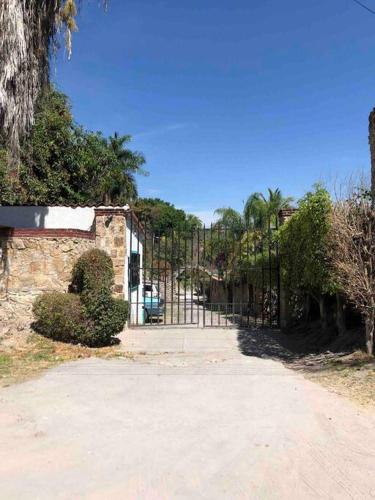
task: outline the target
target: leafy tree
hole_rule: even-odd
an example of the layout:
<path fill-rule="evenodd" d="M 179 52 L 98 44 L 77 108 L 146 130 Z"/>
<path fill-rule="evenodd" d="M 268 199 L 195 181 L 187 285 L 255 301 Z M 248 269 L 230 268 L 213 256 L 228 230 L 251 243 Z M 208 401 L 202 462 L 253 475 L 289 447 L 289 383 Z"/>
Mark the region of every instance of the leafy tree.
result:
<path fill-rule="evenodd" d="M 6 204 L 14 204 L 17 200 L 17 196 L 13 189 L 12 185 L 9 181 L 8 164 L 9 164 L 8 153 L 5 148 L 0 148 L 0 199 Z"/>
<path fill-rule="evenodd" d="M 298 210 L 279 230 L 282 273 L 282 277 L 285 285 L 292 293 L 314 298 L 319 304 L 323 329 L 327 327 L 327 317 L 325 303 L 325 296 L 336 292 L 337 288 L 335 279 L 330 262 L 330 226 L 332 206 L 329 194 L 321 185 L 316 185 L 314 191 L 308 193 L 299 201 Z"/>
<path fill-rule="evenodd" d="M 236 235 L 248 229 L 267 231 L 269 223 L 275 224 L 279 211 L 282 209 L 290 207 L 293 198 L 289 197 L 284 197 L 278 188 L 274 190 L 268 188 L 268 199 L 262 193 L 256 192 L 251 194 L 248 198 L 245 204 L 244 209 L 242 214 L 231 207 L 218 208 L 215 212 L 219 216 L 218 225 L 225 226 Z"/>
<path fill-rule="evenodd" d="M 284 197 L 280 189 L 278 188 L 274 190 L 268 188 L 268 199 L 261 193 L 257 192 L 250 195 L 245 204 L 243 217 L 247 227 L 257 229 L 263 229 L 267 227 L 269 222 L 275 224 L 279 211 L 282 209 L 289 208 L 293 200 L 293 197 Z"/>
<path fill-rule="evenodd" d="M 272 244 L 273 236 L 270 230 L 270 224 L 275 226 L 279 210 L 290 206 L 292 198 L 283 196 L 280 189 L 268 189 L 268 197 L 258 192 L 251 194 L 246 201 L 242 214 L 231 207 L 218 208 L 215 212 L 220 217 L 214 226 L 219 230 L 208 243 L 207 254 L 212 254 L 215 261 L 220 264 L 220 269 L 228 275 L 229 270 L 232 274 L 246 276 L 247 280 L 260 276 L 264 266 L 262 262 L 268 259 L 264 253 L 271 248 L 271 257 L 274 258 L 274 249 Z M 224 228 L 221 233 L 218 228 Z M 257 254 L 257 259 L 252 258 Z"/>
<path fill-rule="evenodd" d="M 2 64 L 2 69 L 0 75 L 0 135 L 7 147 L 13 177 L 18 178 L 19 168 L 20 141 L 29 133 L 34 122 L 34 111 L 37 100 L 43 88 L 49 83 L 49 59 L 51 50 L 58 49 L 58 33 L 65 30 L 67 51 L 70 57 L 71 51 L 72 32 L 76 30 L 75 18 L 77 13 L 76 0 L 56 0 L 52 1 L 40 0 L 7 0 L 0 2 L 0 49 Z"/>
<path fill-rule="evenodd" d="M 232 236 L 240 237 L 245 228 L 244 220 L 242 216 L 239 212 L 234 209 L 230 207 L 224 207 L 215 210 L 215 214 L 219 216 L 217 223 L 216 221 L 216 226 L 222 226 L 230 231 Z"/>
<path fill-rule="evenodd" d="M 137 198 L 138 194 L 136 182 L 134 174 L 149 175 L 146 171 L 141 168 L 145 163 L 145 159 L 141 152 L 133 152 L 123 146 L 131 141 L 131 135 L 120 136 L 116 131 L 114 136 L 109 137 L 108 144 L 118 161 L 118 166 L 114 169 L 112 174 L 108 179 L 108 186 L 105 193 L 106 203 L 109 204 L 114 203 L 118 200 L 124 199 L 131 200 Z"/>
<path fill-rule="evenodd" d="M 160 235 L 166 235 L 172 230 L 187 230 L 188 232 L 202 226 L 202 222 L 194 215 L 185 213 L 185 211 L 181 209 L 177 209 L 174 205 L 158 198 L 140 198 L 135 201 L 133 208 L 138 217 L 147 227 Z"/>
<path fill-rule="evenodd" d="M 192 214 L 186 214 L 186 223 L 188 230 L 192 230 L 197 229 L 202 227 L 202 221 L 196 216 Z"/>
<path fill-rule="evenodd" d="M 336 203 L 333 210 L 332 225 L 333 246 L 332 259 L 338 281 L 346 297 L 360 313 L 365 323 L 366 345 L 368 354 L 374 354 L 375 318 L 375 235 L 374 231 L 375 223 L 375 213 L 371 203 L 371 199 L 365 192 L 353 193 L 347 200 Z"/>
<path fill-rule="evenodd" d="M 130 136 L 121 137 L 117 134 L 107 140 L 100 132 L 89 132 L 75 124 L 73 120 L 68 99 L 65 95 L 49 87 L 42 95 L 36 108 L 35 123 L 31 135 L 23 141 L 21 149 L 20 179 L 12 189 L 0 189 L 0 203 L 33 203 L 38 204 L 83 203 L 102 203 L 125 204 L 135 196 L 137 191 L 134 173 L 143 172 L 141 168 L 145 161 L 142 154 L 123 147 L 130 140 Z M 0 171 L 6 172 L 6 162 L 0 160 Z M 8 179 L 7 185 L 11 187 Z"/>

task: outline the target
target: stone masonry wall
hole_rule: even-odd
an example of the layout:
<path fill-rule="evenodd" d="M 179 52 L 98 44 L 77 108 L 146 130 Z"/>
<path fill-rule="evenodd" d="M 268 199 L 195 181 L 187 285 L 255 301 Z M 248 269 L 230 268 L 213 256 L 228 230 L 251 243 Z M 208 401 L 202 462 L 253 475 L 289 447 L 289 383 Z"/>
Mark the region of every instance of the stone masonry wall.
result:
<path fill-rule="evenodd" d="M 123 298 L 124 288 L 125 259 L 126 251 L 126 212 L 122 209 L 98 209 L 95 209 L 96 246 L 105 251 L 111 256 L 113 262 L 115 277 L 115 282 L 113 291 L 115 296 Z"/>
<path fill-rule="evenodd" d="M 105 250 L 111 257 L 113 262 L 115 275 L 114 295 L 123 298 L 126 243 L 126 211 L 122 208 L 109 208 L 103 209 L 95 209 L 95 222 L 93 231 L 85 231 L 77 229 L 44 229 L 0 228 L 0 335 L 2 325 L 14 320 L 27 322 L 31 314 L 32 303 L 38 294 L 48 291 L 67 291 L 71 280 L 72 269 L 79 256 L 87 250 L 96 247 Z"/>
<path fill-rule="evenodd" d="M 31 304 L 37 295 L 45 291 L 66 291 L 71 279 L 71 273 L 74 263 L 82 253 L 95 245 L 94 239 L 62 235 L 53 237 L 41 236 L 37 237 L 19 236 L 6 236 L 0 235 L 1 254 L 0 267 L 0 300 L 21 304 Z"/>

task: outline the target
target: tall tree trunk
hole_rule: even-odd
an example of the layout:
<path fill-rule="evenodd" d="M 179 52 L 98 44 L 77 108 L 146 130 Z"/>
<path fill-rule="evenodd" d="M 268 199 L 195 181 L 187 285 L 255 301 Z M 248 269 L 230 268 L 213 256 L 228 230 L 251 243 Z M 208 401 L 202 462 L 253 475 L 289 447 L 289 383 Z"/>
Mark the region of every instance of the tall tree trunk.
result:
<path fill-rule="evenodd" d="M 342 296 L 338 293 L 336 293 L 336 325 L 338 330 L 339 336 L 343 336 L 345 334 L 346 330 L 346 325 L 345 316 L 344 305 Z"/>
<path fill-rule="evenodd" d="M 372 207 L 375 208 L 375 107 L 369 115 L 369 142 L 371 158 L 371 191 Z"/>
<path fill-rule="evenodd" d="M 0 0 L 0 65 L 1 69 L 0 78 L 0 132 L 11 153 L 12 159 L 9 172 L 16 178 L 18 173 L 20 141 L 33 124 L 35 103 L 41 88 L 48 81 L 49 71 L 49 46 L 56 30 L 56 17 L 60 4 L 60 0 Z"/>
<path fill-rule="evenodd" d="M 326 332 L 328 328 L 328 321 L 326 303 L 325 297 L 322 294 L 319 298 L 319 306 L 320 316 L 321 326 L 323 331 Z"/>
<path fill-rule="evenodd" d="M 304 320 L 306 324 L 308 324 L 310 319 L 311 301 L 311 296 L 308 294 L 306 294 L 304 300 Z"/>
<path fill-rule="evenodd" d="M 374 310 L 371 310 L 366 317 L 365 323 L 366 337 L 366 347 L 367 353 L 371 355 L 374 354 L 374 331 L 375 317 Z"/>

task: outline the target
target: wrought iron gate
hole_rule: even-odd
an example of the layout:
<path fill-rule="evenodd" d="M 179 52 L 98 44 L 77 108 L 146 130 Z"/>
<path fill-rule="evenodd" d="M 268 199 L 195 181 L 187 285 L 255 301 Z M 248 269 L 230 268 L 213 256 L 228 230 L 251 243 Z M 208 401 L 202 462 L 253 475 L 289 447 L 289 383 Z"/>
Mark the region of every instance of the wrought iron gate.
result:
<path fill-rule="evenodd" d="M 160 233 L 144 228 L 130 231 L 130 249 L 128 261 L 128 296 L 130 307 L 130 326 L 185 325 L 192 325 L 204 327 L 255 326 L 279 326 L 280 294 L 279 257 L 278 246 L 274 236 L 275 228 L 268 227 L 264 230 L 254 230 L 214 225 L 208 228 L 192 228 L 185 227 Z"/>

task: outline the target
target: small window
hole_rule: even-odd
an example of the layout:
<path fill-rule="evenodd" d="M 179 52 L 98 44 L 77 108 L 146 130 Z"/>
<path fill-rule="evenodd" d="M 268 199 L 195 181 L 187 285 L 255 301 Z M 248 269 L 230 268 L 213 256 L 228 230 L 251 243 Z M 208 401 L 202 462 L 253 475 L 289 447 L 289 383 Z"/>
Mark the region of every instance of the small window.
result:
<path fill-rule="evenodd" d="M 140 282 L 140 255 L 137 253 L 133 253 L 131 254 L 130 263 L 130 287 L 133 288 L 139 286 Z"/>

